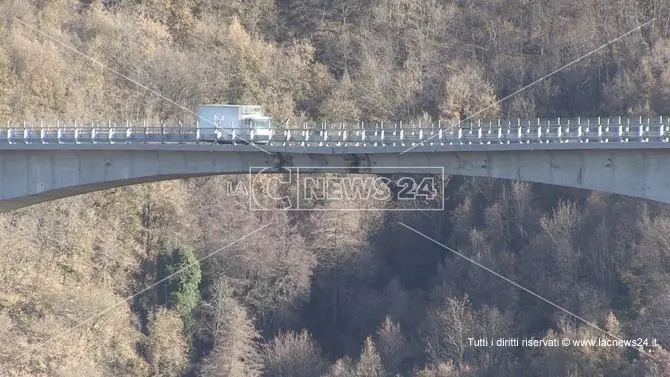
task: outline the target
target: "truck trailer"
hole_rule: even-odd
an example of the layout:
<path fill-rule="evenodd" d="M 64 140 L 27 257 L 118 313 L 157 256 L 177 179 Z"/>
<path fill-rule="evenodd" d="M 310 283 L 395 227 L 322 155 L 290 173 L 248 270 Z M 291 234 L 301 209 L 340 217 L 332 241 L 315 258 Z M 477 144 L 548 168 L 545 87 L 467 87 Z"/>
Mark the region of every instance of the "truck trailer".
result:
<path fill-rule="evenodd" d="M 271 119 L 263 114 L 263 109 L 261 106 L 218 104 L 210 104 L 206 105 L 199 105 L 197 112 L 198 117 L 197 122 L 200 135 L 200 140 L 214 142 L 222 144 L 233 143 L 246 143 L 250 142 L 263 144 L 269 141 L 271 134 Z"/>

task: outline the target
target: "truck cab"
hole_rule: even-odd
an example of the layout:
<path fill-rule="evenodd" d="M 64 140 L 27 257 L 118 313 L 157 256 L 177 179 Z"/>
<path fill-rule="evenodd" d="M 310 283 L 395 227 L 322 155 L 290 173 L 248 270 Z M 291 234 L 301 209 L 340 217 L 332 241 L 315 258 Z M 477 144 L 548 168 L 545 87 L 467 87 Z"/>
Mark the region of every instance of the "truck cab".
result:
<path fill-rule="evenodd" d="M 243 128 L 250 130 L 254 135 L 250 134 L 254 142 L 262 142 L 266 140 L 270 137 L 271 121 L 270 117 L 262 116 L 255 116 L 253 117 L 249 117 L 244 120 L 245 127 Z"/>

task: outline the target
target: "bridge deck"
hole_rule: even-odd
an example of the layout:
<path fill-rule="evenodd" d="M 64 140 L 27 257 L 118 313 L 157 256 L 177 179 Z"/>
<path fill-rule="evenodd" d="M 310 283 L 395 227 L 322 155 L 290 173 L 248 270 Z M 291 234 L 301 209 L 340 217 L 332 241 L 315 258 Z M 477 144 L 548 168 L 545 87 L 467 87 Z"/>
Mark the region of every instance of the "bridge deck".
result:
<path fill-rule="evenodd" d="M 609 192 L 670 203 L 670 125 L 669 118 L 652 119 L 610 119 L 540 120 L 533 122 L 475 122 L 455 127 L 394 125 L 339 127 L 332 125 L 308 128 L 275 129 L 268 140 L 260 140 L 249 134 L 250 142 L 264 145 L 244 145 L 239 137 L 245 130 L 232 130 L 236 134 L 216 141 L 227 141 L 233 144 L 218 145 L 202 137 L 204 128 L 181 126 L 176 127 L 98 126 L 77 127 L 57 124 L 50 127 L 10 126 L 0 130 L 0 212 L 44 201 L 108 188 L 163 180 L 223 174 L 249 174 L 260 168 L 264 172 L 283 172 L 285 168 L 338 169 L 344 172 L 377 173 L 381 171 L 414 174 L 434 174 L 436 167 L 445 174 L 519 180 Z"/>

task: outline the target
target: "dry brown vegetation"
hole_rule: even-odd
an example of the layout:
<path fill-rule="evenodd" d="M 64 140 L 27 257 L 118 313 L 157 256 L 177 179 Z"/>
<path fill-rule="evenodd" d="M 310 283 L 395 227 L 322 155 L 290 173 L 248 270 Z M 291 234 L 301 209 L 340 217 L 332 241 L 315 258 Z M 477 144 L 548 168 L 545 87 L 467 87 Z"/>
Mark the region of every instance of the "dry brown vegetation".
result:
<path fill-rule="evenodd" d="M 612 376 L 670 376 L 670 355 L 662 349 L 652 350 L 655 360 L 627 348 L 476 348 L 468 346 L 468 337 L 597 337 L 597 331 L 397 225 L 399 219 L 624 339 L 654 337 L 666 348 L 670 345 L 670 211 L 664 206 L 621 197 L 527 184 L 452 177 L 446 187 L 446 210 L 442 213 L 318 212 L 314 213 L 249 212 L 246 199 L 227 196 L 225 183 L 236 177 L 212 177 L 128 187 L 59 200 L 0 215 L 0 376 L 289 376 L 293 377 Z M 0 3 L 0 123 L 45 119 L 83 122 L 116 120 L 193 121 L 190 111 L 199 103 L 251 103 L 263 105 L 278 123 L 307 120 L 372 121 L 454 120 L 474 115 L 515 117 L 597 115 L 668 115 L 670 111 L 670 4 L 665 0 L 553 0 L 446 1 L 426 0 L 230 0 L 6 0 Z M 122 301 L 159 280 L 161 252 L 175 244 L 192 247 L 196 255 L 180 254 L 186 261 L 220 251 L 194 266 L 203 276 L 193 297 L 187 287 L 171 300 L 195 300 L 196 309 L 186 312 L 167 302 L 162 287 Z M 654 17 L 655 22 L 500 104 L 496 101 L 547 73 Z M 183 106 L 176 106 L 116 74 L 129 76 Z M 232 245 L 240 237 L 268 224 L 260 233 Z M 104 67 L 63 46 L 57 40 L 72 46 Z M 341 209 L 342 202 L 325 202 L 322 206 Z"/>

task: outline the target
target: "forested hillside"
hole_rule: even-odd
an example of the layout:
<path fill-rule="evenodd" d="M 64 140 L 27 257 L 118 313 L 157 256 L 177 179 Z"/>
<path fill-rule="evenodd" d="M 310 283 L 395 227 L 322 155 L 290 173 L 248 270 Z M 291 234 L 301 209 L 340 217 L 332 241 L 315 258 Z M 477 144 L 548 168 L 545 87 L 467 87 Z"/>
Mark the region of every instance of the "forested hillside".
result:
<path fill-rule="evenodd" d="M 670 207 L 619 196 L 516 182 L 450 177 L 446 183 L 444 212 L 249 212 L 247 199 L 226 195 L 226 183 L 247 177 L 211 177 L 127 187 L 49 202 L 0 215 L 0 376 L 321 377 L 590 376 L 670 376 L 670 255 Z M 666 0 L 370 0 L 154 0 L 0 0 L 0 123 L 51 120 L 88 122 L 137 120 L 193 122 L 192 110 L 200 103 L 261 104 L 279 124 L 313 120 L 352 121 L 405 121 L 492 117 L 670 115 L 670 3 Z M 402 221 L 621 339 L 656 338 L 660 346 L 642 351 L 620 347 L 473 347 L 467 338 L 590 339 L 607 336 L 585 323 L 397 224 Z M 507 95 L 650 20 L 649 24 L 504 101 Z M 336 209 L 341 203 L 327 201 L 319 205 Z"/>

